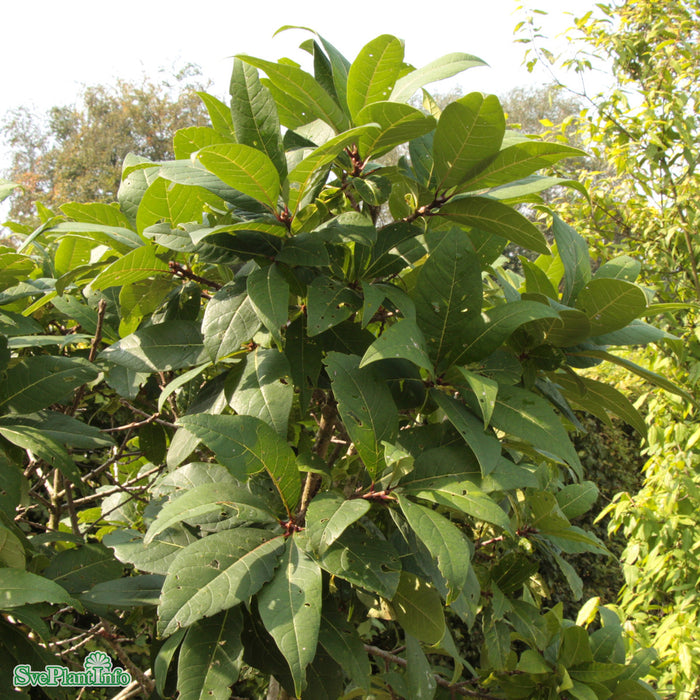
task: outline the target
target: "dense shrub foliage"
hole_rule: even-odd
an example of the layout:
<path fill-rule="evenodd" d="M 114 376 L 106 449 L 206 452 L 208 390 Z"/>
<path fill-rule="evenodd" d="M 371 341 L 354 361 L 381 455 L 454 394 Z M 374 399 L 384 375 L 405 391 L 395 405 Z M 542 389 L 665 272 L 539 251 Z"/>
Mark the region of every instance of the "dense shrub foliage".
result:
<path fill-rule="evenodd" d="M 440 111 L 426 93 L 424 111 L 406 104 L 422 86 L 483 63 L 469 54 L 451 54 L 418 70 L 404 63 L 402 42 L 385 34 L 367 44 L 351 64 L 326 40 L 315 35 L 301 46 L 313 57 L 313 75 L 286 58 L 276 63 L 244 55 L 234 59 L 230 106 L 206 95 L 212 127 L 188 127 L 175 134 L 173 162 L 126 158 L 117 203 L 65 204 L 15 249 L 2 250 L 0 413 L 3 559 L 0 575 L 3 679 L 17 662 L 40 668 L 58 656 L 77 666 L 83 652 L 105 646 L 152 697 L 226 698 L 271 678 L 279 693 L 310 698 L 654 698 L 643 681 L 654 653 L 626 654 L 628 641 L 615 608 L 589 601 L 572 622 L 542 582 L 557 567 L 578 600 L 583 583 L 567 556 L 586 552 L 607 555 L 602 541 L 574 523 L 599 496 L 566 430 L 582 429 L 573 409 L 587 410 L 607 422 L 614 413 L 643 435 L 646 423 L 622 392 L 584 375 L 585 368 L 611 361 L 676 392 L 668 380 L 606 350 L 611 345 L 646 344 L 667 335 L 639 319 L 656 311 L 644 289 L 635 284 L 640 264 L 622 255 L 592 270 L 586 244 L 571 226 L 553 214 L 549 239 L 515 207 L 542 203 L 540 194 L 552 186 L 582 187 L 536 172 L 581 151 L 508 132 L 498 98 L 471 92 Z M 519 275 L 506 268 L 501 252 L 509 241 L 533 253 Z M 394 165 L 380 165 L 376 159 L 405 143 L 409 154 Z"/>

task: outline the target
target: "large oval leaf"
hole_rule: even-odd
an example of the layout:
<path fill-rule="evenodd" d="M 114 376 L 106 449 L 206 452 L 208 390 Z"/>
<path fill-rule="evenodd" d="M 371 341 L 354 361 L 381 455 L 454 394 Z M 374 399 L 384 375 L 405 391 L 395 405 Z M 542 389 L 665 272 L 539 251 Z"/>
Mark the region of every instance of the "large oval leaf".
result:
<path fill-rule="evenodd" d="M 332 352 L 327 355 L 326 364 L 335 397 L 338 403 L 338 411 L 359 455 L 372 478 L 376 478 L 385 466 L 383 441 L 393 442 L 398 431 L 398 411 L 386 384 L 378 380 L 371 367 L 359 368 L 359 357 Z"/>
<path fill-rule="evenodd" d="M 178 422 L 216 454 L 218 461 L 229 469 L 235 477 L 243 481 L 251 474 L 264 470 L 269 474 L 289 515 L 298 502 L 301 490 L 299 474 L 293 451 L 271 426 L 257 418 L 250 416 L 196 414 L 183 416 Z"/>
<path fill-rule="evenodd" d="M 505 117 L 498 98 L 493 95 L 485 96 L 480 93 L 472 93 L 446 106 L 438 121 L 433 146 L 435 173 L 440 189 L 447 189 L 462 184 L 498 153 L 505 133 Z"/>
<path fill-rule="evenodd" d="M 189 545 L 174 558 L 164 584 L 160 602 L 158 628 L 161 635 L 167 636 L 181 627 L 186 627 L 199 620 L 235 606 L 245 601 L 259 590 L 273 575 L 285 546 L 284 538 L 263 530 L 250 528 L 236 528 L 212 534 Z"/>
<path fill-rule="evenodd" d="M 197 160 L 208 170 L 221 179 L 224 183 L 264 204 L 275 212 L 277 207 L 277 201 L 280 191 L 280 178 L 274 164 L 266 154 L 252 147 L 240 144 L 219 144 L 199 150 L 196 156 Z"/>
<path fill-rule="evenodd" d="M 351 66 L 348 73 L 347 92 L 346 98 L 350 112 L 353 117 L 365 106 L 374 102 L 387 100 L 395 83 L 403 64 L 404 49 L 401 41 L 392 35 L 381 35 L 364 46 Z"/>
<path fill-rule="evenodd" d="M 598 336 L 618 330 L 623 328 L 643 313 L 646 308 L 646 297 L 641 288 L 634 284 L 621 279 L 605 278 L 597 278 L 589 281 L 581 290 L 576 297 L 576 307 L 583 311 L 588 317 L 591 327 L 591 336 Z"/>
<path fill-rule="evenodd" d="M 306 667 L 315 657 L 321 616 L 322 594 L 322 575 L 320 567 L 297 545 L 294 537 L 290 537 L 278 568 L 272 580 L 264 586 L 257 596 L 259 613 L 265 627 L 273 638 L 290 666 L 296 693 L 299 697 L 305 685 Z"/>
<path fill-rule="evenodd" d="M 195 365 L 201 362 L 204 348 L 198 324 L 190 321 L 165 321 L 165 322 L 143 328 L 108 347 L 99 355 L 99 359 L 138 372 L 148 373 L 172 370 Z"/>
<path fill-rule="evenodd" d="M 225 611 L 211 618 L 198 621 L 188 630 L 179 652 L 177 685 L 179 700 L 228 700 L 231 695 L 230 686 L 237 681 L 241 664 L 243 648 L 241 640 L 241 633 L 243 626 L 242 616 L 239 609 Z"/>
<path fill-rule="evenodd" d="M 9 368 L 4 379 L 0 384 L 0 407 L 6 407 L 18 413 L 32 413 L 69 397 L 72 391 L 80 386 L 97 378 L 98 370 L 88 361 L 79 357 L 71 358 L 60 356 L 41 355 L 23 358 Z"/>

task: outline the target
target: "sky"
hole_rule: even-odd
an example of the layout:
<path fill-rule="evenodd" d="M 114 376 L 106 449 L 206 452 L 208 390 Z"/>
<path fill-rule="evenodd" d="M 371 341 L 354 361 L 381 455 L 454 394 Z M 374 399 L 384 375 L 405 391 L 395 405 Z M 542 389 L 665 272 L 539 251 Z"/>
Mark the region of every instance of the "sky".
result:
<path fill-rule="evenodd" d="M 284 24 L 304 25 L 315 29 L 351 60 L 370 39 L 387 32 L 405 40 L 406 60 L 418 67 L 447 53 L 458 51 L 475 54 L 491 67 L 470 69 L 458 82 L 465 92 L 478 91 L 502 94 L 514 86 L 548 82 L 550 77 L 542 73 L 531 76 L 522 66 L 523 46 L 513 42 L 513 29 L 519 17 L 512 13 L 520 4 L 548 11 L 551 36 L 571 25 L 571 15 L 581 15 L 593 7 L 593 0 L 433 0 L 390 3 L 379 0 L 322 1 L 242 0 L 123 0 L 108 3 L 97 0 L 34 0 L 3 3 L 0 84 L 0 113 L 23 104 L 41 112 L 54 105 L 74 104 L 83 86 L 114 82 L 118 78 L 136 80 L 191 63 L 199 65 L 205 78 L 212 81 L 210 92 L 220 97 L 226 96 L 233 54 L 246 53 L 273 61 L 285 55 L 302 62 L 304 54 L 297 47 L 309 34 L 295 29 L 273 37 L 273 33 Z"/>

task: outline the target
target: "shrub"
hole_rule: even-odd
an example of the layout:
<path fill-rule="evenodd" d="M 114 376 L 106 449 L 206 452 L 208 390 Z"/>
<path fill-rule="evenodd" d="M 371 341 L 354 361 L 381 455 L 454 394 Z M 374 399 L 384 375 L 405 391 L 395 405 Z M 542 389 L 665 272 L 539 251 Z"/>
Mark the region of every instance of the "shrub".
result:
<path fill-rule="evenodd" d="M 651 656 L 643 650 L 627 665 L 622 622 L 612 608 L 588 603 L 575 623 L 563 617 L 561 604 L 543 609 L 542 569 L 558 566 L 578 600 L 582 583 L 566 555 L 606 551 L 598 537 L 570 523 L 596 500 L 598 489 L 585 475 L 567 429 L 579 426 L 572 407 L 617 414 L 643 432 L 645 423 L 624 395 L 575 371 L 602 361 L 626 362 L 606 352 L 609 344 L 649 342 L 664 334 L 636 319 L 648 309 L 645 292 L 633 282 L 638 268 L 626 257 L 607 262 L 593 276 L 585 243 L 572 227 L 552 215 L 553 243 L 515 208 L 559 181 L 535 171 L 580 151 L 507 132 L 498 98 L 471 92 L 439 111 L 426 93 L 425 112 L 405 104 L 421 86 L 482 63 L 471 55 L 453 54 L 417 70 L 403 62 L 403 43 L 386 34 L 368 43 L 351 65 L 321 36 L 302 44 L 313 57 L 313 76 L 286 58 L 277 63 L 242 55 L 234 60 L 230 108 L 210 95 L 205 98 L 213 126 L 184 128 L 174 136 L 174 162 L 126 158 L 117 204 L 64 204 L 15 250 L 3 250 L 1 307 L 3 379 L 0 390 L 3 478 L 3 664 L 50 662 L 53 650 L 76 647 L 92 650 L 104 642 L 146 690 L 183 698 L 228 697 L 243 668 L 246 684 L 263 674 L 283 693 L 312 698 L 364 697 L 651 698 L 655 695 L 642 681 Z M 524 278 L 506 269 L 500 253 L 508 241 L 541 255 L 524 261 Z M 387 167 L 375 159 L 406 143 L 410 155 Z M 462 657 L 481 638 L 478 659 Z"/>

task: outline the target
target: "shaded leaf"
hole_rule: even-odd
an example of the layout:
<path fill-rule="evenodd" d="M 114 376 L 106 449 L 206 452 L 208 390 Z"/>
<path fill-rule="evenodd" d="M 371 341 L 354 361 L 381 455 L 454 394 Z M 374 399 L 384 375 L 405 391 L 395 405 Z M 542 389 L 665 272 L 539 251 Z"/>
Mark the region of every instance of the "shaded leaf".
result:
<path fill-rule="evenodd" d="M 211 534 L 189 545 L 174 558 L 164 584 L 160 601 L 158 628 L 160 634 L 167 636 L 181 627 L 186 627 L 197 621 L 233 607 L 245 601 L 271 579 L 284 549 L 284 540 L 281 536 L 273 537 L 271 532 L 250 528 L 237 528 Z"/>

